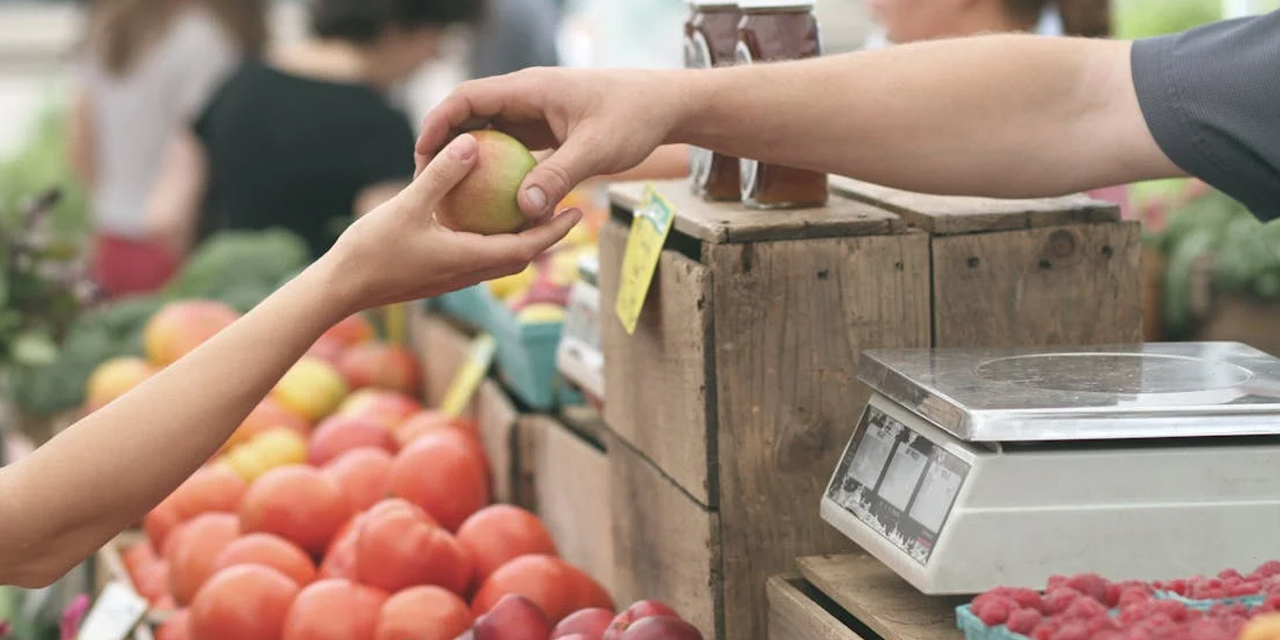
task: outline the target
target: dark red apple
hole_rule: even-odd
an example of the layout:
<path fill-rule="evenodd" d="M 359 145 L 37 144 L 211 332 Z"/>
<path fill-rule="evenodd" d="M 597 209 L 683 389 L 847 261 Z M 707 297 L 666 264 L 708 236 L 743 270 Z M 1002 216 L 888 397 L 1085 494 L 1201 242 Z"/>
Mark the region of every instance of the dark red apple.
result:
<path fill-rule="evenodd" d="M 586 636 L 586 640 L 602 640 L 605 632 L 615 617 L 614 613 L 610 610 L 598 608 L 581 609 L 565 618 L 552 630 L 551 640 L 555 640 L 578 635 Z"/>
<path fill-rule="evenodd" d="M 630 626 L 622 636 L 622 640 L 703 640 L 702 636 L 698 629 L 686 621 L 674 617 L 654 616 L 639 620 Z"/>
<path fill-rule="evenodd" d="M 603 640 L 620 640 L 629 627 L 641 620 L 653 617 L 667 617 L 679 619 L 679 615 L 670 607 L 657 600 L 643 600 L 635 603 L 619 614 L 613 619 L 603 635 Z"/>
<path fill-rule="evenodd" d="M 473 626 L 474 640 L 548 640 L 552 627 L 546 615 L 539 606 L 527 598 L 516 594 L 508 594 L 499 600 L 488 613 L 479 617 Z"/>

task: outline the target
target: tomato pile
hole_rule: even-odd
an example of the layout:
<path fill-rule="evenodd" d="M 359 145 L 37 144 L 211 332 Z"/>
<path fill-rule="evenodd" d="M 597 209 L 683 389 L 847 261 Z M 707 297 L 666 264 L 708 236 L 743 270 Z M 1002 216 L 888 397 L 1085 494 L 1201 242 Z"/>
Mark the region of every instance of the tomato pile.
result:
<path fill-rule="evenodd" d="M 405 391 L 418 383 L 418 362 L 405 363 L 399 348 L 376 342 L 371 325 L 357 315 L 331 330 L 242 423 L 225 448 L 143 518 L 146 539 L 121 551 L 135 588 L 158 609 L 173 613 L 157 631 L 160 640 L 449 640 L 467 633 L 505 598 L 519 596 L 554 626 L 580 610 L 615 610 L 610 593 L 587 573 L 559 558 L 555 542 L 537 515 L 512 505 L 492 504 L 489 462 L 476 424 L 424 408 Z"/>
<path fill-rule="evenodd" d="M 1213 577 L 1198 577 L 1149 583 L 1135 581 L 1112 582 L 1092 574 L 1051 577 L 1044 594 L 1028 589 L 1002 587 L 991 590 L 972 600 L 971 611 L 988 627 L 1003 626 L 1012 632 L 1036 640 L 1236 640 L 1254 619 L 1280 612 L 1280 562 L 1270 561 L 1246 576 L 1230 568 Z M 1231 601 L 1239 598 L 1252 598 L 1253 602 Z M 1219 601 L 1205 606 L 1198 606 L 1207 601 Z"/>

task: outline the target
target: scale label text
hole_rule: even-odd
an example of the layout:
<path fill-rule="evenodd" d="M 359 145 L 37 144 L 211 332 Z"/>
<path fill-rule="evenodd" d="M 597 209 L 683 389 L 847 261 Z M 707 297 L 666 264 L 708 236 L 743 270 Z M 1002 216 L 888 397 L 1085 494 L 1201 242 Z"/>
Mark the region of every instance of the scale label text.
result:
<path fill-rule="evenodd" d="M 867 406 L 853 437 L 853 445 L 842 461 L 828 492 L 827 497 L 922 565 L 927 564 L 969 470 L 968 463 L 873 406 Z"/>

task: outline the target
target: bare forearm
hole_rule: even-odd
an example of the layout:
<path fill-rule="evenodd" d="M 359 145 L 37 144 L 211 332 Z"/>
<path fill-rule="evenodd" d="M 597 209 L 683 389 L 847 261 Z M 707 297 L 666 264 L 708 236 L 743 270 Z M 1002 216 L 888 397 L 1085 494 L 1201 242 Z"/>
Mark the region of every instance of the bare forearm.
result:
<path fill-rule="evenodd" d="M 25 516 L 21 524 L 7 522 L 0 526 L 0 584 L 34 573 L 36 583 L 66 570 L 141 516 L 203 464 L 323 331 L 350 311 L 342 306 L 340 297 L 324 289 L 331 281 L 326 264 L 318 263 L 220 334 L 116 402 L 88 416 L 0 476 L 0 484 L 20 502 L 10 506 Z"/>
<path fill-rule="evenodd" d="M 807 61 L 686 74 L 680 85 L 680 99 L 689 104 L 670 141 L 688 142 L 740 156 L 831 172 L 913 191 L 1006 197 L 1054 195 L 1139 180 L 1180 174 L 1152 140 L 1138 105 L 1129 68 L 1129 43 L 1111 41 L 1002 35 L 918 44 Z"/>

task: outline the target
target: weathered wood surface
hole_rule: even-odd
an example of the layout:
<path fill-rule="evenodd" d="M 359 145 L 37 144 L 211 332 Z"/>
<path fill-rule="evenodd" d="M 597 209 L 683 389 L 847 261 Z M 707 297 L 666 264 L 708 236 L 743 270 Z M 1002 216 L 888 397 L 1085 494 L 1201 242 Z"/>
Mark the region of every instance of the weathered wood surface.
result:
<path fill-rule="evenodd" d="M 551 417 L 539 415 L 525 415 L 520 420 L 522 466 L 528 469 L 532 477 L 532 490 L 526 507 L 538 515 L 555 539 L 561 557 L 590 574 L 613 592 L 614 588 L 614 571 L 610 477 L 609 459 L 605 451 L 592 445 Z"/>
<path fill-rule="evenodd" d="M 723 639 L 720 600 L 721 595 L 720 550 L 717 540 L 720 523 L 716 513 L 699 504 L 639 452 L 610 433 L 606 442 L 610 458 L 615 574 L 615 599 L 622 604 L 653 598 L 678 606 L 682 616 L 699 629 L 705 638 Z"/>
<path fill-rule="evenodd" d="M 1096 200 L 1082 194 L 1056 198 L 1024 199 L 1000 199 L 930 195 L 899 190 L 838 176 L 832 176 L 829 182 L 834 193 L 880 207 L 897 214 L 910 224 L 935 235 L 947 235 L 1032 228 L 1073 223 L 1113 222 L 1120 219 L 1119 209 L 1116 205 Z"/>
<path fill-rule="evenodd" d="M 664 250 L 634 335 L 628 335 L 613 311 L 620 284 L 620 274 L 628 228 L 610 219 L 600 231 L 601 334 L 605 359 L 606 388 L 605 419 L 611 430 L 643 452 L 702 504 L 714 507 L 716 496 L 713 454 L 714 410 L 709 403 L 711 372 L 711 280 L 709 268 L 676 252 Z"/>
<path fill-rule="evenodd" d="M 899 217 L 878 207 L 833 193 L 826 207 L 789 210 L 750 210 L 737 203 L 708 203 L 693 195 L 685 181 L 654 182 L 655 189 L 680 212 L 673 223 L 675 231 L 709 243 L 732 243 L 899 233 L 905 231 L 906 225 Z M 646 183 L 628 182 L 611 186 L 610 194 L 615 204 L 632 211 L 641 201 Z"/>
<path fill-rule="evenodd" d="M 793 576 L 776 576 L 768 582 L 769 621 L 767 640 L 876 640 L 861 637 L 852 627 L 840 619 L 848 613 L 826 609 L 814 596 L 815 589 L 801 578 Z"/>
<path fill-rule="evenodd" d="M 885 640 L 961 640 L 963 633 L 956 628 L 955 607 L 966 603 L 966 598 L 925 596 L 872 556 L 860 552 L 845 555 L 798 558 L 799 570 L 806 580 L 856 619 Z"/>
<path fill-rule="evenodd" d="M 870 393 L 857 379 L 858 352 L 869 347 L 924 347 L 929 345 L 929 280 L 926 236 L 920 232 L 899 235 L 711 246 L 710 251 L 714 287 L 716 403 L 719 409 L 716 452 L 722 498 L 719 502 L 726 616 L 726 639 L 760 638 L 766 632 L 765 587 L 768 578 L 791 569 L 797 555 L 848 550 L 852 543 L 821 519 L 816 506 Z"/>
<path fill-rule="evenodd" d="M 933 238 L 934 347 L 1078 345 L 1139 342 L 1143 338 L 1140 227 L 1133 222 L 1048 227 L 988 234 L 971 234 Z"/>

